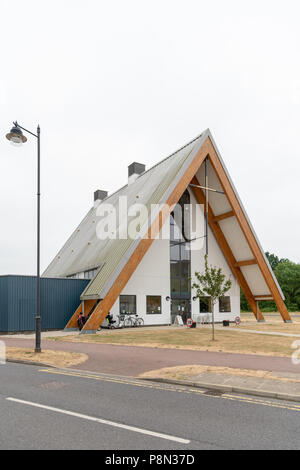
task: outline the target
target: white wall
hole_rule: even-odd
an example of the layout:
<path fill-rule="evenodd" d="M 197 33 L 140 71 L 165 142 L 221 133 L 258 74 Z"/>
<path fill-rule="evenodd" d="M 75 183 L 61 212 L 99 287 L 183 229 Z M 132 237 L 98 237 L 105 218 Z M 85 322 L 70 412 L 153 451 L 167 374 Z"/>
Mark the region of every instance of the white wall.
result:
<path fill-rule="evenodd" d="M 144 319 L 145 325 L 166 324 L 170 324 L 170 315 L 171 301 L 166 301 L 166 297 L 170 295 L 170 249 L 169 240 L 160 240 L 158 239 L 153 241 L 151 246 L 122 292 L 122 295 L 136 295 L 137 309 L 138 315 Z M 157 295 L 161 296 L 161 314 L 150 315 L 146 313 L 146 295 Z M 112 307 L 111 312 L 114 316 L 119 315 L 119 298 Z M 169 225 L 169 220 L 165 223 Z"/>

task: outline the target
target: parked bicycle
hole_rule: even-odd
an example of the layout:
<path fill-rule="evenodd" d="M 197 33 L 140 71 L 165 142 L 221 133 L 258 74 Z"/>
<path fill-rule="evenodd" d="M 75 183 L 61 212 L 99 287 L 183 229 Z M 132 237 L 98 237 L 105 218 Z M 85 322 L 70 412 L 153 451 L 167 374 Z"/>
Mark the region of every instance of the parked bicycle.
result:
<path fill-rule="evenodd" d="M 118 319 L 117 320 L 114 327 L 117 328 L 123 328 L 130 327 L 143 326 L 144 324 L 144 320 L 136 314 L 121 314 L 116 317 Z"/>
<path fill-rule="evenodd" d="M 117 318 L 115 326 L 115 328 L 122 328 L 126 325 L 124 325 L 125 318 L 125 314 L 121 314 L 116 317 Z"/>
<path fill-rule="evenodd" d="M 123 327 L 135 327 L 144 325 L 144 320 L 136 314 L 125 314 L 123 320 Z"/>

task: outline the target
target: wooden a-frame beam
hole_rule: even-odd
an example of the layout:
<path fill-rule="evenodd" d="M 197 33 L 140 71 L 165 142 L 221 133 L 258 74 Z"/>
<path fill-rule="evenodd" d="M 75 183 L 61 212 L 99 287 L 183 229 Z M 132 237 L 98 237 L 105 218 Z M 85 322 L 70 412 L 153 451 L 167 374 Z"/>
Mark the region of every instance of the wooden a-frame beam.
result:
<path fill-rule="evenodd" d="M 132 275 L 152 244 L 155 238 L 159 233 L 164 223 L 169 215 L 168 211 L 162 211 L 157 216 L 149 228 L 146 237 L 141 239 L 135 250 L 111 287 L 108 292 L 97 306 L 83 328 L 81 333 L 97 330 L 102 323 L 129 280 Z M 184 173 L 182 177 L 165 203 L 169 206 L 171 212 L 172 208 L 179 200 L 185 190 L 207 156 L 211 145 L 209 137 L 207 137 L 194 157 L 191 163 Z"/>
<path fill-rule="evenodd" d="M 239 267 L 253 265 L 257 264 L 257 263 L 256 259 L 251 259 L 249 260 L 237 261 L 236 266 Z"/>
<path fill-rule="evenodd" d="M 237 265 L 237 262 L 227 241 L 218 223 L 214 221 L 215 217 L 214 214 L 209 204 L 208 205 L 208 221 L 211 229 L 231 269 L 244 293 L 245 296 L 254 315 L 257 319 L 257 305 L 246 280 L 243 275 L 240 269 Z M 202 190 L 199 188 L 192 187 L 192 190 L 196 199 L 199 204 L 205 205 L 205 196 Z M 259 308 L 258 310 L 259 316 L 259 320 L 263 322 L 264 318 Z M 196 176 L 193 176 L 192 183 L 196 185 L 199 184 Z"/>
<path fill-rule="evenodd" d="M 256 298 L 254 299 L 260 299 L 273 300 L 273 297 L 269 294 L 265 294 L 267 295 L 257 295 L 253 296 Z"/>
<path fill-rule="evenodd" d="M 241 229 L 257 263 L 265 281 L 273 297 L 279 311 L 282 317 L 285 322 L 292 322 L 291 318 L 289 314 L 277 285 L 271 273 L 268 265 L 256 239 L 250 226 L 246 216 L 242 208 L 226 173 L 223 167 L 219 157 L 209 137 L 210 143 L 209 160 L 218 178 Z"/>
<path fill-rule="evenodd" d="M 214 217 L 214 221 L 216 222 L 229 218 L 234 217 L 234 212 L 232 211 L 228 211 L 228 212 L 218 215 Z"/>

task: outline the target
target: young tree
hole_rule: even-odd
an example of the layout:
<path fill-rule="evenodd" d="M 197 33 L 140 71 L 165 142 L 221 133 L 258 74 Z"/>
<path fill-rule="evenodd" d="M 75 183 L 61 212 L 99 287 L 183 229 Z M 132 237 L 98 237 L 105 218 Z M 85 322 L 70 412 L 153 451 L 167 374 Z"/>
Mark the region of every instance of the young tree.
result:
<path fill-rule="evenodd" d="M 207 296 L 211 298 L 212 320 L 212 340 L 215 340 L 214 315 L 214 306 L 217 302 L 218 298 L 224 296 L 228 292 L 232 285 L 232 281 L 230 279 L 226 279 L 225 275 L 222 272 L 223 269 L 211 266 L 208 266 L 207 254 L 205 257 L 205 269 L 203 274 L 197 272 L 193 273 L 197 281 L 192 284 L 192 288 L 196 290 L 196 297 L 201 298 L 199 297 Z"/>

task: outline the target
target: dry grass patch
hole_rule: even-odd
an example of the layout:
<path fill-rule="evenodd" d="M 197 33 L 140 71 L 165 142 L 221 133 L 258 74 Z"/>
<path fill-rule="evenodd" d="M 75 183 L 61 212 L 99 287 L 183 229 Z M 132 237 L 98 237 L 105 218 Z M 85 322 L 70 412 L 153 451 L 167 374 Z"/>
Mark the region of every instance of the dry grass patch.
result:
<path fill-rule="evenodd" d="M 43 363 L 49 365 L 57 367 L 69 367 L 73 366 L 78 365 L 84 362 L 88 359 L 87 355 L 83 353 L 77 353 L 61 351 L 48 350 L 44 350 L 40 353 L 36 353 L 31 349 L 12 347 L 6 347 L 6 358 L 13 360 L 21 360 L 23 361 Z"/>
<path fill-rule="evenodd" d="M 290 357 L 293 351 L 291 347 L 293 339 L 288 337 L 272 336 L 268 336 L 252 333 L 239 333 L 228 328 L 221 329 L 216 331 L 216 341 L 211 341 L 211 328 L 206 328 L 198 327 L 195 329 L 182 328 L 152 329 L 148 328 L 136 330 L 132 329 L 120 331 L 118 330 L 110 330 L 104 333 L 100 333 L 92 335 L 77 335 L 60 338 L 56 338 L 57 341 L 85 342 L 89 343 L 108 344 L 162 348 L 184 349 L 193 350 L 253 354 Z"/>
<path fill-rule="evenodd" d="M 178 380 L 192 380 L 194 377 L 207 372 L 234 376 L 259 378 L 275 380 L 286 383 L 292 382 L 295 383 L 300 383 L 300 378 L 288 377 L 282 377 L 274 375 L 274 373 L 268 371 L 258 370 L 238 369 L 226 367 L 209 366 L 201 365 L 190 365 L 186 366 L 180 366 L 164 368 L 143 373 L 139 375 L 139 377 L 146 378 L 162 378 Z"/>
<path fill-rule="evenodd" d="M 239 328 L 246 329 L 257 330 L 271 332 L 276 332 L 294 334 L 300 334 L 300 314 L 293 314 L 292 319 L 293 323 L 284 323 L 280 315 L 276 314 L 271 315 L 265 314 L 264 315 L 266 322 L 264 323 L 257 323 L 257 322 L 253 315 L 243 314 L 242 313 L 241 318 L 242 322 Z"/>

